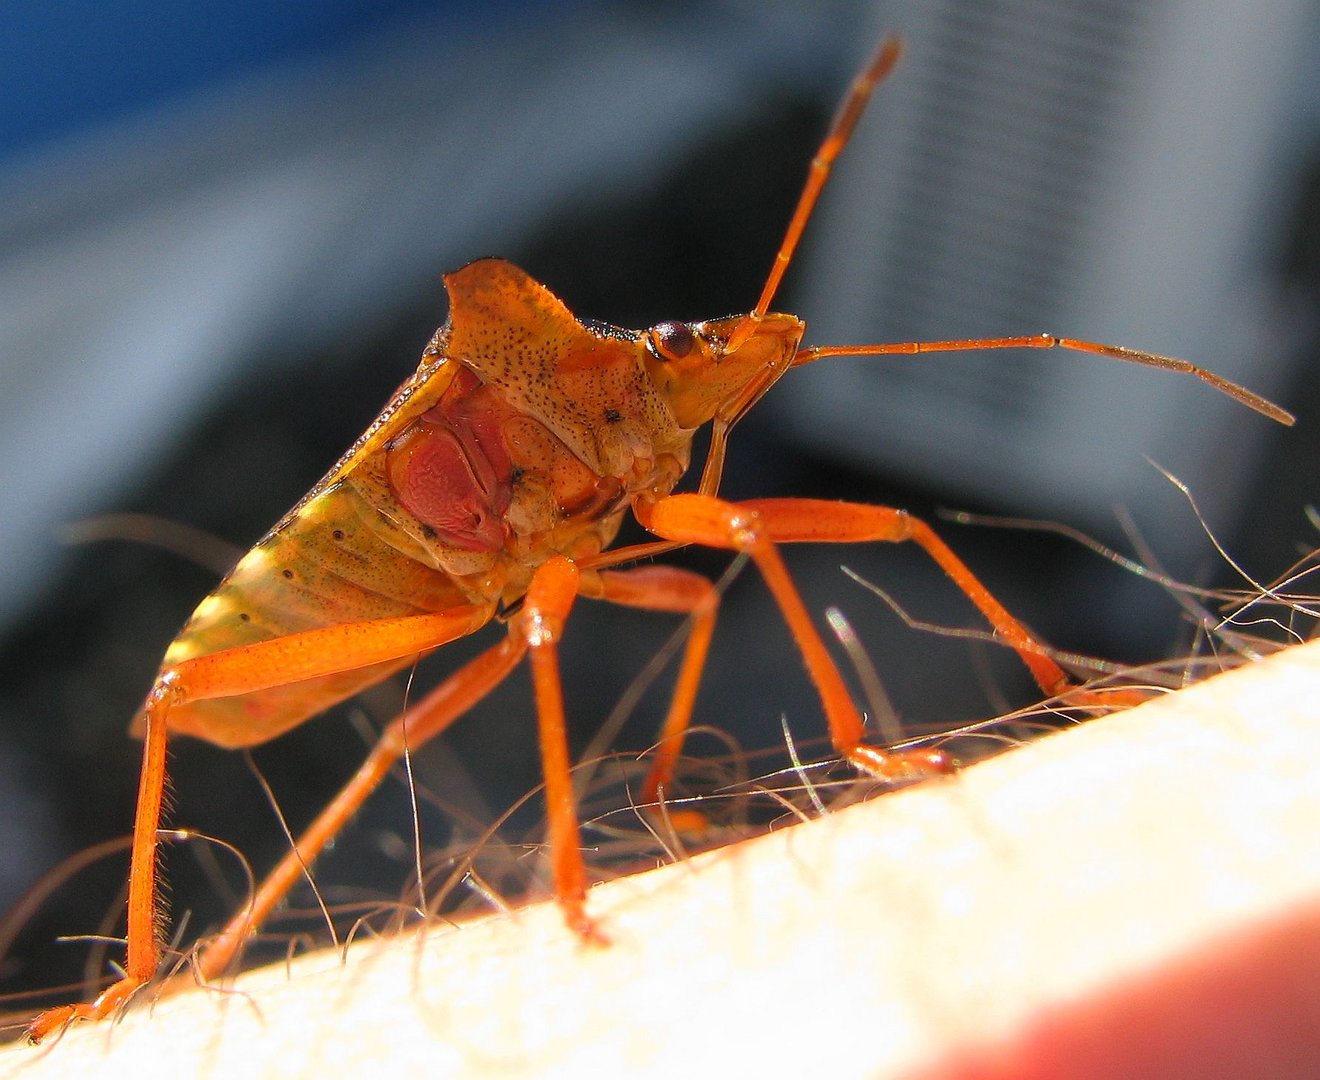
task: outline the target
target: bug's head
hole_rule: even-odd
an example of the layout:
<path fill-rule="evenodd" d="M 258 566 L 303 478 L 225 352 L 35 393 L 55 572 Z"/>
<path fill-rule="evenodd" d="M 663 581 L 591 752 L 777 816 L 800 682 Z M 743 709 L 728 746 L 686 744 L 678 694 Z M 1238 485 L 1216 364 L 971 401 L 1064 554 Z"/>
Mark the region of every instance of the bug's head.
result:
<path fill-rule="evenodd" d="M 717 417 L 731 424 L 767 391 L 791 364 L 806 325 L 794 316 L 769 312 L 735 348 L 729 349 L 730 338 L 748 316 L 734 316 L 692 324 L 667 320 L 643 332 L 646 366 L 650 377 L 682 427 L 695 428 Z"/>

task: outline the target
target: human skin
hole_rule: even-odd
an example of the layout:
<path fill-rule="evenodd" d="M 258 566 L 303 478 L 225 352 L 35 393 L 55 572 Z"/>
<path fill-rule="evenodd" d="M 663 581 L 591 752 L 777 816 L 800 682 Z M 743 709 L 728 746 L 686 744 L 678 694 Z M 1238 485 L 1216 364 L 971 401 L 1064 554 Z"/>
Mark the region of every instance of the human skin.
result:
<path fill-rule="evenodd" d="M 0 1054 L 0 1072 L 28 1077 L 384 1074 L 446 1076 L 724 1075 L 1012 1079 L 1016 1078 L 1314 1076 L 1320 1046 L 1320 667 L 1320 642 L 1290 650 L 1129 711 L 1081 725 L 940 780 L 590 891 L 589 905 L 612 944 L 588 947 L 567 931 L 554 904 L 352 947 L 344 960 L 331 951 L 242 976 L 225 992 L 201 989 L 138 1002 L 118 1022 L 80 1025 L 36 1049 L 17 1045 Z"/>

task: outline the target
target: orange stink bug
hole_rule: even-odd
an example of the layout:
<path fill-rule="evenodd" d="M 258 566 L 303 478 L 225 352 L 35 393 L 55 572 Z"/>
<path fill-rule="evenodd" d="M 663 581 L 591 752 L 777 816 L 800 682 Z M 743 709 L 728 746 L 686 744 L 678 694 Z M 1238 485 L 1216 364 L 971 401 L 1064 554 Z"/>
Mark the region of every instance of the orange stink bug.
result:
<path fill-rule="evenodd" d="M 698 697 L 698 684 L 717 619 L 718 595 L 706 577 L 650 559 L 686 544 L 746 553 L 770 590 L 818 693 L 836 752 L 869 775 L 901 781 L 946 772 L 953 763 L 941 750 L 892 751 L 865 742 L 862 719 L 780 555 L 782 543 L 914 542 L 935 560 L 1025 664 L 1044 695 L 1086 700 L 1043 646 L 1002 606 L 927 524 L 891 507 L 800 498 L 723 499 L 720 484 L 730 430 L 789 370 L 828 358 L 1003 348 L 1066 348 L 1190 374 L 1274 420 L 1290 424 L 1291 416 L 1253 393 L 1187 362 L 1140 351 L 1049 335 L 881 345 L 803 347 L 804 321 L 770 308 L 816 202 L 872 91 L 897 63 L 900 45 L 890 38 L 859 73 L 819 150 L 759 298 L 746 314 L 630 330 L 578 319 L 551 291 L 508 262 L 482 258 L 444 276 L 450 312 L 410 375 L 377 418 L 317 485 L 254 546 L 201 603 L 170 646 L 132 729 L 144 742 L 128 894 L 128 945 L 124 974 L 93 1001 L 48 1009 L 30 1024 L 34 1042 L 71 1020 L 105 1018 L 157 974 L 161 955 L 156 856 L 170 734 L 188 734 L 231 748 L 261 744 L 497 618 L 507 632 L 391 723 L 360 769 L 263 883 L 252 900 L 197 956 L 201 977 L 214 979 L 403 754 L 447 728 L 526 660 L 531 669 L 544 775 L 555 893 L 571 928 L 585 939 L 604 939 L 588 912 L 559 669 L 559 644 L 571 638 L 570 612 L 579 597 L 692 616 L 673 697 L 641 798 L 655 802 L 667 787 Z M 694 432 L 709 425 L 710 439 L 695 491 L 674 493 L 690 464 Z M 656 538 L 648 542 L 610 547 L 628 514 Z"/>

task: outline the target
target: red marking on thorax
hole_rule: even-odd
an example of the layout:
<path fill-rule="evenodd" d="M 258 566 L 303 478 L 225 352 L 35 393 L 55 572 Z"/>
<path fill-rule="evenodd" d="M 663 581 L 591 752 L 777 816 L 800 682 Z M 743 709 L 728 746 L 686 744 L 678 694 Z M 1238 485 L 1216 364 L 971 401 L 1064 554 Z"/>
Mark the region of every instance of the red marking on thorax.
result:
<path fill-rule="evenodd" d="M 496 551 L 503 548 L 508 530 L 503 518 L 512 497 L 512 466 L 501 428 L 505 409 L 494 393 L 487 390 L 474 373 L 465 368 L 458 373 L 437 404 L 419 417 L 387 450 L 387 472 L 398 501 L 418 519 L 435 530 L 441 542 L 470 551 Z"/>

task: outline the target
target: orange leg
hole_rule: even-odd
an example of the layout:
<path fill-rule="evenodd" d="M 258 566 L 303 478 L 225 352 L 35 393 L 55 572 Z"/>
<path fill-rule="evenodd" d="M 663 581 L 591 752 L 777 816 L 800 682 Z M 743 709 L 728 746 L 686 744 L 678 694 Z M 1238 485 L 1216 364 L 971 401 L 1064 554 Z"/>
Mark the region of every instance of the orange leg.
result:
<path fill-rule="evenodd" d="M 144 754 L 134 826 L 129 881 L 126 973 L 91 1002 L 58 1007 L 39 1014 L 26 1029 L 29 1040 L 35 1043 L 72 1019 L 100 1019 L 110 1015 L 156 974 L 160 954 L 156 895 L 156 844 L 166 776 L 167 719 L 171 707 L 199 700 L 248 692 L 285 682 L 314 678 L 423 652 L 474 631 L 490 619 L 489 608 L 471 606 L 437 614 L 343 625 L 303 632 L 184 661 L 161 672 L 149 696 L 145 714 Z"/>
<path fill-rule="evenodd" d="M 647 566 L 624 571 L 600 572 L 600 591 L 591 591 L 584 585 L 582 593 L 633 608 L 688 614 L 694 620 L 685 647 L 673 696 L 657 745 L 653 762 L 642 788 L 641 801 L 644 806 L 657 805 L 672 779 L 690 721 L 718 610 L 719 594 L 707 579 L 693 572 L 670 566 Z M 705 826 L 704 816 L 693 814 L 670 819 L 681 831 L 698 831 Z"/>
<path fill-rule="evenodd" d="M 978 609 L 1000 638 L 1016 651 L 1045 695 L 1056 696 L 1074 684 L 1037 640 L 995 598 L 963 562 L 925 522 L 894 508 L 821 500 L 782 498 L 753 500 L 739 504 L 742 509 L 760 515 L 770 539 L 776 542 L 824 542 L 911 541 L 917 543 L 941 568 Z"/>
<path fill-rule="evenodd" d="M 953 552 L 922 522 L 891 508 L 809 499 L 768 499 L 734 503 L 703 494 L 682 494 L 634 506 L 640 523 L 665 539 L 744 551 L 755 560 L 781 609 L 821 697 L 835 748 L 859 767 L 879 776 L 898 778 L 946 771 L 952 763 L 941 751 L 884 752 L 862 744 L 863 722 L 779 555 L 776 544 L 786 542 L 915 541 L 931 555 L 980 610 L 1000 637 L 1017 651 L 1045 693 L 1052 696 L 1069 688 L 1069 679 L 1023 626 L 1004 609 Z"/>
<path fill-rule="evenodd" d="M 235 956 L 249 936 L 257 931 L 325 848 L 376 789 L 407 750 L 414 751 L 454 723 L 496 687 L 514 669 L 527 650 L 523 638 L 512 634 L 462 667 L 387 726 L 367 759 L 331 803 L 327 805 L 261 884 L 251 900 L 197 956 L 197 972 L 205 982 L 220 978 L 229 968 Z"/>
<path fill-rule="evenodd" d="M 738 505 L 763 515 L 772 540 L 779 542 L 813 541 L 817 542 L 912 541 L 918 544 L 943 570 L 980 611 L 998 637 L 1015 650 L 1044 694 L 1051 698 L 1066 695 L 1066 703 L 1074 707 L 1129 708 L 1148 700 L 1149 692 L 1133 688 L 1108 687 L 1096 690 L 1081 689 L 1048 654 L 1048 649 L 1000 604 L 965 564 L 924 521 L 892 508 L 819 500 L 784 498 L 747 501 Z"/>
<path fill-rule="evenodd" d="M 582 858 L 574 800 L 556 645 L 578 589 L 579 573 L 569 560 L 556 556 L 536 572 L 519 615 L 511 623 L 508 637 L 450 677 L 389 726 L 357 773 L 309 827 L 262 884 L 250 905 L 232 920 L 198 957 L 202 978 L 215 979 L 226 970 L 239 947 L 304 874 L 308 866 L 376 788 L 407 747 L 415 749 L 443 731 L 496 687 L 530 650 L 539 722 L 555 891 L 569 925 L 586 939 L 602 940 L 585 911 L 586 874 Z"/>
<path fill-rule="evenodd" d="M 537 713 L 548 820 L 548 836 L 555 893 L 569 927 L 585 940 L 602 945 L 606 940 L 585 911 L 586 877 L 572 779 L 557 644 L 580 587 L 580 571 L 564 556 L 554 556 L 536 570 L 513 628 L 522 635 L 528 648 Z"/>

